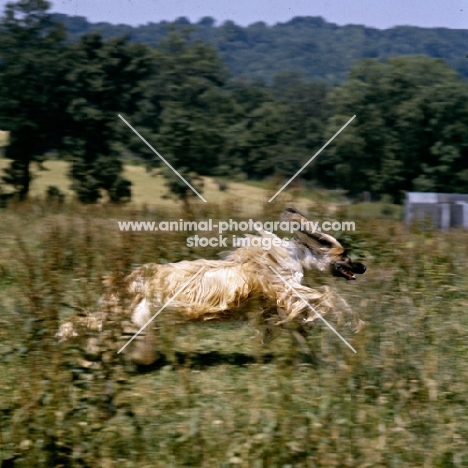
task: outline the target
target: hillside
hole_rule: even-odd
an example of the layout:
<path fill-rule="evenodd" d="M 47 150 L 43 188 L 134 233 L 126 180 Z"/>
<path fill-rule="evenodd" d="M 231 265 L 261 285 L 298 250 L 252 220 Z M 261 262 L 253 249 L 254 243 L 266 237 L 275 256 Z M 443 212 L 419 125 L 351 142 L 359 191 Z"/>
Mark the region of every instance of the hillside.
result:
<path fill-rule="evenodd" d="M 468 30 L 454 30 L 443 28 L 423 28 L 408 26 L 401 26 L 383 30 L 357 25 L 338 26 L 319 17 L 297 17 L 287 22 L 269 26 L 261 21 L 242 28 L 230 20 L 217 27 L 214 19 L 207 17 L 192 25 L 187 18 L 179 18 L 174 24 L 164 21 L 135 27 L 105 23 L 89 23 L 84 17 L 55 14 L 55 18 L 63 23 L 74 40 L 85 32 L 98 29 L 107 38 L 128 34 L 133 42 L 156 45 L 172 24 L 177 28 L 190 26 L 194 31 L 194 37 L 199 38 L 215 46 L 235 77 L 260 78 L 268 82 L 278 73 L 284 71 L 297 71 L 309 78 L 320 79 L 332 83 L 344 80 L 351 66 L 362 58 L 386 58 L 399 55 L 425 55 L 436 58 L 442 58 L 463 75 L 468 77 L 468 62 L 467 55 Z"/>

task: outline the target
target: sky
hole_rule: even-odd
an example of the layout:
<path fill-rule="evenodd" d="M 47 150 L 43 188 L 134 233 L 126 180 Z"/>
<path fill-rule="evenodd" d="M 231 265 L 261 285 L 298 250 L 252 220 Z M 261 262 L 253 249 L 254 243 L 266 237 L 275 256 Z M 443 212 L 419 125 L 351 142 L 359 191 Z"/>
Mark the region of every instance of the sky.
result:
<path fill-rule="evenodd" d="M 245 26 L 261 20 L 270 25 L 280 22 L 285 22 L 296 16 L 321 16 L 326 20 L 339 25 L 358 24 L 384 29 L 399 25 L 408 25 L 424 27 L 445 27 L 455 29 L 468 29 L 468 0 L 259 0 L 52 0 L 52 11 L 73 15 L 83 16 L 92 22 L 104 21 L 115 24 L 124 24 L 137 25 L 164 20 L 170 21 L 183 16 L 194 22 L 205 16 L 210 16 L 216 19 L 219 24 L 226 20 L 231 20 L 240 25 Z M 0 0 L 1 10 L 8 0 Z"/>

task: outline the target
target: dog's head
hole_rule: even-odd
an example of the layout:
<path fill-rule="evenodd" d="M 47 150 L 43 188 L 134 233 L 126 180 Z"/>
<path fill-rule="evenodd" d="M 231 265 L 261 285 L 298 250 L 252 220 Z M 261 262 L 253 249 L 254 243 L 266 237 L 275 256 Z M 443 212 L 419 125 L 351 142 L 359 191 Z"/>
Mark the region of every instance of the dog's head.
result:
<path fill-rule="evenodd" d="M 342 277 L 348 280 L 355 280 L 356 278 L 355 274 L 361 274 L 365 273 L 366 269 L 365 265 L 359 262 L 354 262 L 349 256 L 344 248 L 343 251 L 339 256 L 338 255 L 339 259 L 331 263 L 331 271 L 332 275 L 338 277 Z"/>
<path fill-rule="evenodd" d="M 314 259 L 317 266 L 322 270 L 326 270 L 334 276 L 344 278 L 348 280 L 356 280 L 356 274 L 362 274 L 366 271 L 366 267 L 361 263 L 353 261 L 344 248 L 333 236 L 321 232 L 316 225 L 294 208 L 287 208 L 282 215 L 282 220 L 296 223 L 297 229 L 298 241 L 308 249 Z"/>

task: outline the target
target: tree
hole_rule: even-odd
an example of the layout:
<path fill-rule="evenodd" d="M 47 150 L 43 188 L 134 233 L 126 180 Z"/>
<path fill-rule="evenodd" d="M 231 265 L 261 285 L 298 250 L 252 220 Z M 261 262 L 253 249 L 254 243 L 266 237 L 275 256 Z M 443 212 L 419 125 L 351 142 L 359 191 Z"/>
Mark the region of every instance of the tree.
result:
<path fill-rule="evenodd" d="M 135 117 L 137 127 L 144 135 L 148 135 L 153 144 L 177 170 L 182 170 L 190 183 L 196 183 L 197 175 L 212 175 L 224 150 L 227 126 L 232 121 L 232 103 L 229 94 L 224 90 L 227 74 L 224 66 L 213 48 L 199 41 L 191 41 L 189 29 L 177 33 L 173 30 L 159 45 L 154 52 L 155 74 L 146 84 L 146 98 L 144 106 Z M 168 178 L 167 186 L 171 192 L 186 202 L 185 195 L 190 196 L 186 190 L 179 187 L 179 180 L 173 178 L 171 172 L 164 171 Z M 159 165 L 159 159 L 145 148 L 141 142 L 135 138 L 132 149 L 142 155 L 150 165 Z"/>
<path fill-rule="evenodd" d="M 170 192 L 163 197 L 172 198 L 178 201 L 182 201 L 184 205 L 186 212 L 190 212 L 190 201 L 196 197 L 197 197 L 196 193 L 182 180 L 167 167 L 162 170 L 162 172 L 165 179 L 165 186 Z M 182 167 L 177 169 L 177 172 L 199 193 L 203 192 L 204 182 L 204 179 L 194 172 L 189 172 L 187 168 Z"/>
<path fill-rule="evenodd" d="M 261 179 L 275 175 L 288 178 L 298 171 L 312 155 L 312 151 L 318 149 L 322 139 L 322 133 L 330 111 L 328 101 L 328 88 L 322 83 L 304 81 L 300 74 L 292 73 L 285 73 L 276 77 L 272 87 L 261 86 L 253 83 L 244 84 L 237 81 L 229 85 L 236 104 L 239 108 L 237 122 L 230 128 L 227 149 L 228 156 L 223 164 L 238 168 L 250 179 Z M 306 170 L 301 176 L 307 176 Z"/>
<path fill-rule="evenodd" d="M 466 45 L 468 38 L 467 29 L 425 28 L 406 26 L 381 30 L 360 25 L 337 26 L 318 17 L 296 17 L 287 22 L 269 26 L 262 22 L 257 22 L 245 27 L 241 27 L 231 22 L 226 22 L 217 26 L 212 18 L 204 17 L 193 25 L 193 36 L 215 46 L 231 72 L 236 77 L 260 78 L 269 84 L 277 73 L 287 70 L 298 70 L 309 79 L 324 80 L 329 84 L 344 82 L 351 67 L 364 58 L 375 58 L 386 59 L 397 56 L 422 54 L 436 58 L 442 58 L 464 76 L 468 78 L 468 65 Z M 82 33 L 98 28 L 105 38 L 117 37 L 128 33 L 135 42 L 156 46 L 167 33 L 168 21 L 153 22 L 135 27 L 102 23 L 92 25 L 83 18 L 55 15 L 64 23 L 73 39 L 78 38 Z M 190 23 L 185 19 L 178 19 L 174 23 L 178 29 Z"/>
<path fill-rule="evenodd" d="M 11 160 L 11 164 L 5 171 L 3 181 L 12 186 L 21 200 L 27 197 L 32 179 L 31 164 L 35 162 L 42 163 L 46 152 L 58 147 L 63 127 L 64 116 L 63 91 L 65 70 L 63 62 L 65 33 L 61 25 L 53 21 L 48 13 L 49 2 L 42 0 L 22 0 L 16 3 L 7 3 L 0 25 L 0 129 L 11 131 L 9 144 L 5 151 L 5 157 Z"/>
<path fill-rule="evenodd" d="M 273 88 L 277 94 L 282 106 L 283 124 L 282 137 L 287 143 L 290 148 L 289 158 L 298 160 L 286 175 L 290 176 L 302 167 L 325 142 L 324 132 L 326 127 L 326 123 L 331 116 L 330 89 L 324 82 L 306 81 L 300 75 L 283 73 L 275 77 Z M 311 178 L 314 173 L 315 163 L 308 166 L 301 174 L 300 178 Z"/>
<path fill-rule="evenodd" d="M 445 82 L 422 93 L 419 99 L 420 118 L 424 123 L 424 137 L 429 143 L 423 158 L 419 159 L 419 164 L 412 161 L 412 190 L 424 191 L 459 192 L 468 193 L 468 170 L 466 162 L 468 157 L 468 83 L 460 81 L 456 82 Z"/>
<path fill-rule="evenodd" d="M 93 203 L 100 199 L 105 191 L 112 202 L 128 201 L 131 196 L 130 182 L 122 176 L 122 163 L 119 157 L 125 144 L 130 138 L 130 130 L 124 127 L 117 114 L 130 115 L 136 111 L 144 95 L 144 80 L 150 76 L 153 70 L 153 63 L 147 46 L 129 44 L 126 38 L 121 38 L 104 41 L 99 33 L 94 32 L 83 36 L 79 41 L 71 46 L 68 58 L 73 66 L 67 76 L 69 91 L 69 102 L 67 108 L 67 148 L 71 158 L 70 176 L 72 180 L 72 188 L 76 193 L 79 200 L 85 203 Z"/>
<path fill-rule="evenodd" d="M 329 120 L 328 133 L 330 137 L 354 114 L 358 117 L 333 143 L 317 161 L 317 176 L 324 185 L 349 189 L 354 194 L 368 189 L 378 195 L 388 194 L 400 202 L 406 190 L 460 190 L 466 186 L 466 172 L 461 176 L 467 156 L 468 140 L 466 129 L 468 123 L 467 86 L 454 71 L 441 60 L 424 57 L 397 57 L 384 62 L 369 59 L 362 62 L 351 70 L 349 81 L 334 91 L 335 116 Z"/>

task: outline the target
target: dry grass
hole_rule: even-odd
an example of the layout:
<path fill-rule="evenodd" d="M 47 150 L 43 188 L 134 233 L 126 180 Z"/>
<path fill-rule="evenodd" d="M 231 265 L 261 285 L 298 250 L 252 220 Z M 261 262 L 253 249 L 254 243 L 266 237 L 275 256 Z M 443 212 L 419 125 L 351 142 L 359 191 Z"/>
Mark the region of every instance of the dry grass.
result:
<path fill-rule="evenodd" d="M 10 136 L 9 137 L 9 132 L 0 130 L 0 148 L 1 148 L 8 145 L 9 140 Z"/>
<path fill-rule="evenodd" d="M 216 258 L 216 249 L 190 249 L 185 246 L 183 233 L 118 233 L 114 220 L 123 214 L 115 207 L 49 206 L 36 202 L 3 210 L 0 231 L 0 282 L 3 292 L 0 303 L 0 456 L 20 467 L 116 467 L 191 467 L 468 467 L 467 353 L 468 306 L 468 233 L 409 232 L 399 223 L 392 220 L 357 222 L 357 232 L 346 236 L 357 254 L 362 256 L 370 271 L 353 283 L 331 278 L 322 280 L 341 291 L 368 324 L 357 336 L 341 330 L 359 353 L 354 354 L 324 328 L 319 326 L 308 340 L 318 359 L 313 364 L 304 357 L 286 334 L 263 347 L 248 327 L 227 326 L 191 326 L 177 330 L 165 329 L 159 346 L 164 358 L 154 368 L 136 372 L 113 351 L 58 345 L 53 335 L 59 320 L 78 310 L 94 310 L 102 288 L 100 279 L 105 272 L 128 271 L 136 264 L 199 257 Z M 169 207 L 150 216 L 184 215 Z M 148 211 L 132 211 L 134 219 L 147 219 Z M 227 218 L 232 214 L 210 205 L 203 213 L 211 209 Z M 306 281 L 318 281 L 310 275 Z"/>
<path fill-rule="evenodd" d="M 203 196 L 210 202 L 222 205 L 236 202 L 244 212 L 258 212 L 270 196 L 270 190 L 249 186 L 241 183 L 229 182 L 227 190 L 220 191 L 217 182 L 211 178 L 205 178 L 205 184 Z M 131 181 L 133 194 L 132 201 L 135 206 L 148 205 L 163 205 L 174 209 L 178 207 L 178 203 L 170 199 L 161 198 L 167 193 L 162 176 L 148 173 L 142 165 L 125 165 L 124 176 Z M 70 182 L 67 176 L 69 164 L 64 161 L 51 160 L 45 162 L 43 166 L 46 170 L 41 170 L 36 166 L 32 167 L 34 179 L 31 188 L 31 197 L 44 197 L 48 186 L 57 186 L 70 200 L 74 194 L 69 190 Z M 8 166 L 9 161 L 5 159 L 0 159 L 0 170 Z"/>
<path fill-rule="evenodd" d="M 30 195 L 33 197 L 44 197 L 46 191 L 49 186 L 56 186 L 70 197 L 72 193 L 69 189 L 70 181 L 67 177 L 68 163 L 64 161 L 54 161 L 46 161 L 43 167 L 47 170 L 40 170 L 37 165 L 33 165 L 32 168 L 33 181 L 31 185 L 31 190 Z M 9 166 L 10 161 L 6 159 L 0 159 L 0 171 Z"/>
<path fill-rule="evenodd" d="M 281 181 L 267 182 L 255 184 L 225 181 L 228 189 L 221 191 L 217 180 L 205 176 L 203 196 L 209 203 L 221 206 L 235 206 L 237 211 L 246 216 L 253 216 L 262 211 L 264 206 L 272 196 L 282 186 Z M 161 206 L 169 210 L 179 210 L 179 203 L 166 197 L 167 190 L 164 184 L 164 178 L 156 172 L 147 172 L 142 165 L 126 164 L 123 175 L 132 182 L 132 200 L 131 207 L 152 206 Z M 44 197 L 49 186 L 55 186 L 64 193 L 69 201 L 73 200 L 73 193 L 70 189 L 70 180 L 67 176 L 69 162 L 55 160 L 47 160 L 41 168 L 36 165 L 32 166 L 33 181 L 31 185 L 30 197 L 40 199 Z M 294 198 L 299 206 L 305 207 L 310 204 L 311 198 L 309 193 L 300 193 L 295 188 L 290 188 L 275 199 L 277 204 L 284 204 Z M 9 160 L 0 158 L 0 171 L 9 165 Z M 203 202 L 194 196 L 194 204 L 202 204 Z"/>

